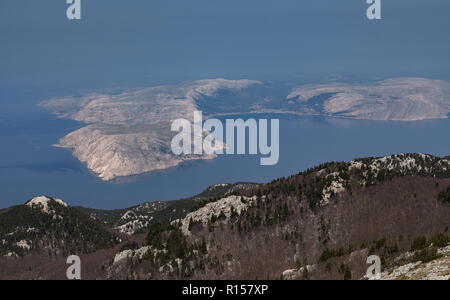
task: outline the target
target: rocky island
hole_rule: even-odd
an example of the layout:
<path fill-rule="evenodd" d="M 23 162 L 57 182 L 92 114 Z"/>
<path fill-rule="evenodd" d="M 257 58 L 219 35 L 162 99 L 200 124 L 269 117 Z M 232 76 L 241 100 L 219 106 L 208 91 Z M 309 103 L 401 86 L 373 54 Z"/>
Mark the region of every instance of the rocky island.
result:
<path fill-rule="evenodd" d="M 356 119 L 410 121 L 445 118 L 450 111 L 450 85 L 444 81 L 419 78 L 395 78 L 364 84 L 336 83 L 294 86 L 289 90 L 274 83 L 251 80 L 228 80 L 222 79 L 202 80 L 172 85 L 127 90 L 117 94 L 92 94 L 81 97 L 68 97 L 48 100 L 40 104 L 61 117 L 86 123 L 86 126 L 64 137 L 57 146 L 71 149 L 76 157 L 101 178 L 106 181 L 125 176 L 136 175 L 169 168 L 190 160 L 205 160 L 214 159 L 216 155 L 189 155 L 177 156 L 172 153 L 170 143 L 175 133 L 170 130 L 172 121 L 179 118 L 192 118 L 194 111 L 202 111 L 207 118 L 222 115 L 230 115 L 254 113 L 279 113 L 301 115 L 318 115 Z"/>

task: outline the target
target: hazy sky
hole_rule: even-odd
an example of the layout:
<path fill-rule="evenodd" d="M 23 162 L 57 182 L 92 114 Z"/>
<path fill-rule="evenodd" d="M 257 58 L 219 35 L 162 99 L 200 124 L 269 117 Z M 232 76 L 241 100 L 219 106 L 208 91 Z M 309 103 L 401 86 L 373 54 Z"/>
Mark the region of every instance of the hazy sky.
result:
<path fill-rule="evenodd" d="M 35 85 L 51 86 L 68 85 L 92 86 L 141 85 L 154 80 L 178 80 L 223 77 L 235 79 L 245 77 L 258 79 L 296 74 L 378 74 L 447 76 L 450 64 L 450 0 L 382 0 L 382 21 L 369 21 L 366 17 L 366 0 L 123 0 L 82 0 L 82 21 L 67 21 L 65 0 L 0 0 L 0 84 L 20 86 Z"/>

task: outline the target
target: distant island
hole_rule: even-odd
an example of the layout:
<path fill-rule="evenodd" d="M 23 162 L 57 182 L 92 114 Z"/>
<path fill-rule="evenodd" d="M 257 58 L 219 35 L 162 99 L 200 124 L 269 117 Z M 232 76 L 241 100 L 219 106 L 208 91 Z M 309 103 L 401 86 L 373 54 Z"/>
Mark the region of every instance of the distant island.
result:
<path fill-rule="evenodd" d="M 189 160 L 207 160 L 214 159 L 215 155 L 194 155 L 176 156 L 171 152 L 170 141 L 175 133 L 170 131 L 171 121 L 178 118 L 190 118 L 196 110 L 203 111 L 206 117 L 255 113 L 276 113 L 302 115 L 316 115 L 357 119 L 409 121 L 446 118 L 450 110 L 450 84 L 444 81 L 421 78 L 394 78 L 387 80 L 364 84 L 336 83 L 294 86 L 287 90 L 272 83 L 253 80 L 230 80 L 220 79 L 202 80 L 172 85 L 127 90 L 117 94 L 91 94 L 81 97 L 67 97 L 48 100 L 40 104 L 60 117 L 85 122 L 86 126 L 65 136 L 57 146 L 71 149 L 76 157 L 103 180 L 108 181 L 120 177 L 140 174 L 170 168 Z"/>

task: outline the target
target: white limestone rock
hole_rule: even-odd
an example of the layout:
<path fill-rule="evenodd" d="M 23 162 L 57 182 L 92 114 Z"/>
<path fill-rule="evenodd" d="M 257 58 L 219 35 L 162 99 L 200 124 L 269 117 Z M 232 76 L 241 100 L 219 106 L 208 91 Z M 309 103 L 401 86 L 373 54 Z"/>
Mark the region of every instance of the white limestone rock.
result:
<path fill-rule="evenodd" d="M 85 127 L 69 134 L 61 140 L 57 146 L 70 149 L 76 157 L 101 178 L 106 181 L 121 177 L 168 169 L 190 160 L 207 160 L 214 159 L 216 155 L 173 155 L 170 144 L 175 133 L 171 132 L 171 124 L 173 120 L 181 118 L 192 120 L 195 111 L 200 109 L 196 101 L 205 97 L 211 97 L 219 91 L 224 90 L 238 91 L 250 86 L 260 84 L 259 81 L 214 79 L 215 80 L 203 80 L 171 86 L 163 86 L 130 90 L 115 95 L 101 94 L 94 94 L 79 98 L 72 97 L 53 99 L 43 102 L 41 106 L 48 108 L 61 117 L 75 120 L 89 124 Z"/>
<path fill-rule="evenodd" d="M 48 214 L 52 213 L 52 211 L 49 206 L 49 202 L 53 201 L 58 204 L 62 206 L 67 207 L 68 205 L 63 201 L 59 199 L 52 198 L 45 196 L 40 196 L 35 198 L 34 198 L 26 203 L 26 206 L 37 208 L 41 209 L 44 212 Z"/>
<path fill-rule="evenodd" d="M 438 119 L 447 118 L 447 115 L 450 111 L 450 85 L 444 81 L 421 78 L 395 78 L 377 82 L 373 84 L 358 85 L 344 84 L 339 83 L 303 86 L 295 88 L 288 96 L 289 100 L 308 104 L 319 96 L 323 96 L 328 99 L 321 99 L 322 103 L 322 111 L 317 112 L 321 114 L 359 119 L 380 120 L 392 120 L 411 121 L 429 119 Z"/>

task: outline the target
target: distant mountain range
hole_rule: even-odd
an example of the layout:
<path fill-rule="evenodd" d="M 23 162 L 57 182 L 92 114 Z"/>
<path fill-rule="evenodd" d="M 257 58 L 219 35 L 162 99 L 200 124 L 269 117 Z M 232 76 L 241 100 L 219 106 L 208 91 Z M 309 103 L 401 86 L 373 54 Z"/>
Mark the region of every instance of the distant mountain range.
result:
<path fill-rule="evenodd" d="M 368 265 L 366 261 L 368 256 L 374 254 L 381 258 L 383 265 L 382 279 L 450 279 L 450 159 L 421 154 L 400 154 L 386 157 L 356 159 L 350 162 L 333 162 L 324 164 L 295 175 L 265 184 L 242 183 L 214 185 L 198 196 L 177 201 L 148 203 L 127 209 L 110 211 L 71 207 L 61 200 L 43 196 L 31 200 L 22 205 L 0 210 L 0 279 L 64 279 L 67 255 L 76 254 L 81 256 L 83 278 L 90 279 L 364 279 Z"/>
<path fill-rule="evenodd" d="M 234 115 L 254 113 L 277 113 L 303 115 L 318 115 L 358 119 L 411 121 L 428 119 L 445 118 L 450 111 L 450 85 L 443 81 L 420 78 L 395 78 L 382 81 L 364 84 L 335 83 L 286 87 L 276 83 L 251 80 L 232 80 L 218 79 L 187 82 L 181 84 L 128 90 L 114 94 L 92 94 L 81 97 L 71 97 L 47 100 L 41 104 L 59 116 L 87 123 L 85 127 L 69 134 L 61 140 L 58 146 L 71 149 L 76 157 L 103 180 L 111 180 L 118 177 L 134 175 L 170 168 L 190 160 L 214 159 L 216 155 L 191 155 L 177 156 L 172 153 L 170 143 L 175 133 L 171 132 L 171 122 L 178 118 L 192 119 L 194 110 L 202 110 L 206 118 L 228 115 Z"/>

